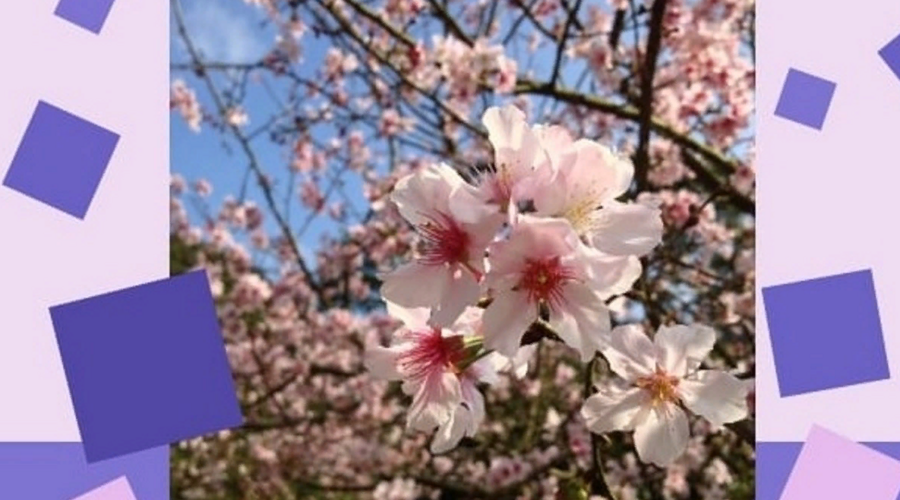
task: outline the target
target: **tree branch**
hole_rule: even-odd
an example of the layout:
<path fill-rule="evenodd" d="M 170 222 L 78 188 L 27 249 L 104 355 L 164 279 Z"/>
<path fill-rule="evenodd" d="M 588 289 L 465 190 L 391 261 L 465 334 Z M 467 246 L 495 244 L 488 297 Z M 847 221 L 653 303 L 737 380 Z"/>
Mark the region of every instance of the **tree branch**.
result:
<path fill-rule="evenodd" d="M 639 191 L 643 191 L 646 186 L 650 165 L 648 150 L 652 123 L 654 88 L 653 84 L 658 56 L 660 51 L 662 36 L 662 25 L 668 0 L 655 0 L 651 8 L 650 24 L 646 52 L 642 62 L 641 89 L 641 96 L 639 106 L 639 141 L 635 156 L 635 181 Z"/>

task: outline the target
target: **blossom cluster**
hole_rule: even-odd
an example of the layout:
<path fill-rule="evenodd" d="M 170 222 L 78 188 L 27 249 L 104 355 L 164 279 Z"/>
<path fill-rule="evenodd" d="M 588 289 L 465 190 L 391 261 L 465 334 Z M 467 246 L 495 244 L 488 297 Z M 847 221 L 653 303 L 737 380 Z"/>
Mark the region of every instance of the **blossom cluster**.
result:
<path fill-rule="evenodd" d="M 564 127 L 528 124 L 522 111 L 509 105 L 489 108 L 482 119 L 495 154 L 492 168 L 471 184 L 447 164 L 431 164 L 399 180 L 390 197 L 403 218 L 414 226 L 419 238 L 414 260 L 383 276 L 381 292 L 391 315 L 403 321 L 390 346 L 370 349 L 367 366 L 375 376 L 403 381 L 403 392 L 412 397 L 407 423 L 409 428 L 436 432 L 431 451 L 439 454 L 452 448 L 464 437 L 473 437 L 486 412 L 478 383 L 492 384 L 500 367 L 513 370 L 528 361 L 528 351 L 522 349 L 523 341 L 538 323 L 589 362 L 600 352 L 631 387 L 608 386 L 588 399 L 582 412 L 592 431 L 634 430 L 639 457 L 660 465 L 668 465 L 684 451 L 688 441 L 688 420 L 678 406 L 680 402 L 718 426 L 746 418 L 746 385 L 725 371 L 697 370 L 717 339 L 710 327 L 665 327 L 656 334 L 656 346 L 635 326 L 613 328 L 606 300 L 628 291 L 642 274 L 641 258 L 661 242 L 663 227 L 661 210 L 651 205 L 618 201 L 630 188 L 634 171 L 631 162 L 596 141 L 572 138 Z"/>

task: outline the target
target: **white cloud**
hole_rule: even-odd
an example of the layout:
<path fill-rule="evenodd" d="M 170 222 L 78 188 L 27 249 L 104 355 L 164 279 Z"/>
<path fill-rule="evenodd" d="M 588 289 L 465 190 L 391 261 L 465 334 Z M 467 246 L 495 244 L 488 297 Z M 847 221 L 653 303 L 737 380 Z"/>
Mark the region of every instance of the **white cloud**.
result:
<path fill-rule="evenodd" d="M 208 61 L 240 63 L 257 61 L 266 53 L 269 37 L 264 29 L 260 27 L 261 17 L 258 10 L 248 6 L 240 0 L 184 0 L 182 4 L 185 24 L 193 43 Z M 172 34 L 174 47 L 178 47 L 178 55 L 184 55 L 183 44 L 173 26 Z"/>

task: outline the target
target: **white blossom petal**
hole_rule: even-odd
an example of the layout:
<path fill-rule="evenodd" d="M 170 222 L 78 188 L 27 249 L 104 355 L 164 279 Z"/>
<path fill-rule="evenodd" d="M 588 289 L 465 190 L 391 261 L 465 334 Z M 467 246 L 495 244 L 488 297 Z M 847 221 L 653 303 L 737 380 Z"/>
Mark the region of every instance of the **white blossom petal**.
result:
<path fill-rule="evenodd" d="M 447 421 L 440 425 L 431 442 L 431 452 L 437 455 L 446 453 L 456 447 L 470 428 L 472 417 L 468 410 L 464 406 L 460 406 Z"/>
<path fill-rule="evenodd" d="M 449 211 L 453 218 L 461 222 L 469 224 L 477 224 L 489 217 L 498 215 L 498 211 L 496 205 L 491 205 L 486 202 L 482 192 L 473 186 L 467 184 L 457 187 L 451 194 L 448 201 Z M 502 224 L 502 215 L 500 220 Z"/>
<path fill-rule="evenodd" d="M 532 127 L 533 132 L 540 143 L 542 149 L 547 152 L 547 158 L 550 163 L 553 171 L 557 170 L 562 162 L 567 160 L 566 155 L 574 154 L 574 152 L 570 147 L 574 141 L 571 135 L 565 127 L 558 125 L 537 125 Z"/>
<path fill-rule="evenodd" d="M 471 273 L 462 269 L 458 269 L 446 283 L 446 288 L 442 294 L 442 299 L 432 311 L 430 323 L 436 326 L 445 327 L 454 323 L 460 315 L 467 307 L 477 302 L 480 294 L 480 286 Z"/>
<path fill-rule="evenodd" d="M 720 427 L 725 424 L 742 420 L 748 416 L 747 398 L 748 386 L 745 382 L 725 372 L 717 370 L 701 370 L 693 377 L 679 381 L 679 390 L 682 400 L 687 408 L 693 412 L 705 418 L 715 427 Z"/>
<path fill-rule="evenodd" d="M 485 407 L 484 398 L 482 394 L 478 389 L 475 382 L 478 378 L 466 377 L 461 383 L 461 393 L 463 405 L 468 408 L 471 418 L 471 432 L 466 434 L 470 436 L 474 435 L 475 431 L 481 424 L 485 416 Z M 472 375 L 484 375 L 474 373 Z"/>
<path fill-rule="evenodd" d="M 616 327 L 612 330 L 610 346 L 602 351 L 612 370 L 618 375 L 630 383 L 639 378 L 652 374 L 656 368 L 656 350 L 654 345 L 644 332 L 640 325 L 630 324 Z"/>
<path fill-rule="evenodd" d="M 469 432 L 473 425 L 471 412 L 465 407 L 460 404 L 450 417 L 450 418 L 440 425 L 431 443 L 430 448 L 431 452 L 436 455 L 445 453 L 455 448 L 462 439 Z"/>
<path fill-rule="evenodd" d="M 584 252 L 587 257 L 591 276 L 591 285 L 597 292 L 603 300 L 629 291 L 642 273 L 642 264 L 637 256 L 610 256 L 592 248 L 584 247 Z"/>
<path fill-rule="evenodd" d="M 390 316 L 402 322 L 409 330 L 418 330 L 426 327 L 430 313 L 430 309 L 426 307 L 405 307 L 383 298 L 385 303 L 387 312 Z"/>
<path fill-rule="evenodd" d="M 451 277 L 451 271 L 447 265 L 425 265 L 413 260 L 382 276 L 383 281 L 380 292 L 384 299 L 405 307 L 415 308 L 420 307 L 432 308 L 440 304 L 444 292 Z"/>
<path fill-rule="evenodd" d="M 574 163 L 570 164 L 568 169 L 562 165 L 561 171 L 568 170 L 567 180 L 570 184 L 571 195 L 576 199 L 583 199 L 587 197 L 596 200 L 597 205 L 604 204 L 618 197 L 627 191 L 632 181 L 634 170 L 631 162 L 617 155 L 609 148 L 595 141 L 584 139 L 579 139 L 573 143 L 572 147 L 575 151 Z"/>
<path fill-rule="evenodd" d="M 685 413 L 679 408 L 673 404 L 662 404 L 656 406 L 647 415 L 645 420 L 636 426 L 634 436 L 635 446 L 639 457 L 642 461 L 652 463 L 662 467 L 668 466 L 684 452 L 690 437 L 689 424 Z"/>
<path fill-rule="evenodd" d="M 538 317 L 537 308 L 529 302 L 526 294 L 518 291 L 508 291 L 497 295 L 485 311 L 483 318 L 485 345 L 487 349 L 494 350 L 507 357 L 514 357 L 518 350 L 522 339 L 527 329 Z"/>
<path fill-rule="evenodd" d="M 605 203 L 601 210 L 597 211 L 594 226 L 589 236 L 594 247 L 608 254 L 622 256 L 629 255 L 642 256 L 651 252 L 661 241 L 664 228 L 660 210 L 638 203 L 625 204 L 614 201 Z"/>
<path fill-rule="evenodd" d="M 408 380 L 403 385 L 404 392 L 413 395 L 413 400 L 408 412 L 408 427 L 420 430 L 430 430 L 446 421 L 461 401 L 461 391 L 459 379 L 455 374 L 441 370 L 436 370 L 421 378 Z"/>
<path fill-rule="evenodd" d="M 650 410 L 648 393 L 638 388 L 630 388 L 615 384 L 598 387 L 598 392 L 587 398 L 581 410 L 581 414 L 584 419 L 589 430 L 594 433 L 599 434 L 615 431 L 631 431 L 645 419 Z"/>
<path fill-rule="evenodd" d="M 677 377 L 683 377 L 699 366 L 713 348 L 716 340 L 716 332 L 710 327 L 698 324 L 690 326 L 681 325 L 660 327 L 655 338 L 655 343 L 657 348 L 659 365 L 670 374 Z"/>
<path fill-rule="evenodd" d="M 610 340 L 611 322 L 609 311 L 602 299 L 595 291 L 579 282 L 573 282 L 566 285 L 563 290 L 564 299 L 557 308 L 551 309 L 550 324 L 565 343 L 580 352 L 582 361 L 587 362 L 591 360 L 597 351 L 608 345 Z"/>
<path fill-rule="evenodd" d="M 527 375 L 530 360 L 534 357 L 538 344 L 534 343 L 520 347 L 514 357 L 509 357 L 503 356 L 496 352 L 484 359 L 491 359 L 494 367 L 497 372 L 508 372 L 513 373 L 515 377 L 519 379 L 523 378 Z"/>
<path fill-rule="evenodd" d="M 479 359 L 467 368 L 465 373 L 469 378 L 478 382 L 493 385 L 499 381 L 499 377 L 498 372 L 503 365 L 508 359 L 496 352 L 492 352 Z"/>
<path fill-rule="evenodd" d="M 447 421 L 440 426 L 432 441 L 430 449 L 435 454 L 442 454 L 456 447 L 463 437 L 473 437 L 484 418 L 484 400 L 482 395 L 475 385 L 474 380 L 464 376 L 460 383 L 462 399 L 461 403 L 455 410 Z"/>
<path fill-rule="evenodd" d="M 452 169 L 433 165 L 400 179 L 395 185 L 390 197 L 400 213 L 407 221 L 414 225 L 420 225 L 435 217 L 437 213 L 449 213 L 449 199 L 456 183 L 450 176 L 449 169 L 456 177 L 460 177 Z"/>
<path fill-rule="evenodd" d="M 540 146 L 539 142 L 527 121 L 524 112 L 512 105 L 507 105 L 502 107 L 491 107 L 483 115 L 482 121 L 488 132 L 488 137 L 496 153 L 496 159 L 498 170 L 504 162 L 513 172 L 531 168 Z"/>

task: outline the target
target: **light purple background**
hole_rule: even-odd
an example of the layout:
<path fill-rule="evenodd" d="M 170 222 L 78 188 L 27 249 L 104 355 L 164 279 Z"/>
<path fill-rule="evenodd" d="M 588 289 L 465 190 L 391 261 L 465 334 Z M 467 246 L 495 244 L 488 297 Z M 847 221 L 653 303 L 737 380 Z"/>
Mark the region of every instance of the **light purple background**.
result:
<path fill-rule="evenodd" d="M 47 307 L 168 276 L 168 164 L 169 159 L 168 72 L 168 1 L 117 0 L 100 35 L 96 35 L 53 15 L 58 0 L 0 1 L 0 67 L 5 68 L 0 89 L 0 179 L 4 176 L 39 99 L 46 100 L 122 135 L 85 221 L 81 221 L 11 190 L 0 186 L 0 313 L 3 319 L 0 336 L 0 441 L 80 441 Z"/>
<path fill-rule="evenodd" d="M 853 3 L 812 0 L 758 0 L 757 5 L 757 112 L 758 120 L 757 153 L 757 260 L 758 286 L 767 286 L 872 267 L 890 368 L 894 379 L 780 399 L 761 295 L 757 293 L 758 315 L 757 436 L 760 441 L 803 441 L 814 422 L 856 441 L 900 441 L 900 236 L 900 162 L 896 159 L 900 138 L 900 82 L 878 56 L 878 51 L 900 32 L 900 3 L 895 0 L 864 0 Z M 822 131 L 813 130 L 773 115 L 783 82 L 790 66 L 836 82 L 837 88 Z M 847 331 L 848 343 L 855 332 Z"/>
<path fill-rule="evenodd" d="M 134 494 L 126 477 L 123 476 L 98 488 L 78 497 L 73 500 L 135 500 Z"/>

